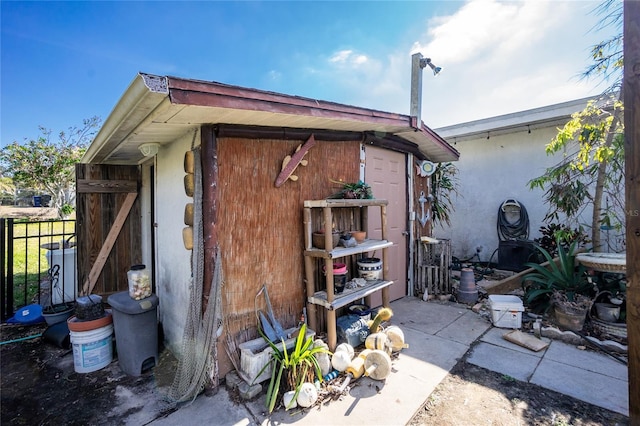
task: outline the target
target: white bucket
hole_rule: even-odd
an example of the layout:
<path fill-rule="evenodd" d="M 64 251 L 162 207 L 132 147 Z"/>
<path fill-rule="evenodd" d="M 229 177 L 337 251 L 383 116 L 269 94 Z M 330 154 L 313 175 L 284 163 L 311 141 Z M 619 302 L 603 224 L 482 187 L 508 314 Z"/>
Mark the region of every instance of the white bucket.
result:
<path fill-rule="evenodd" d="M 357 261 L 359 276 L 364 279 L 368 281 L 374 280 L 378 280 L 382 279 L 382 261 L 378 258 L 365 258 Z"/>
<path fill-rule="evenodd" d="M 92 330 L 81 332 L 70 331 L 70 341 L 73 348 L 74 364 L 74 368 L 77 373 L 87 373 L 99 370 L 111 363 L 113 354 L 112 342 L 113 324 L 108 324 L 106 326 Z"/>

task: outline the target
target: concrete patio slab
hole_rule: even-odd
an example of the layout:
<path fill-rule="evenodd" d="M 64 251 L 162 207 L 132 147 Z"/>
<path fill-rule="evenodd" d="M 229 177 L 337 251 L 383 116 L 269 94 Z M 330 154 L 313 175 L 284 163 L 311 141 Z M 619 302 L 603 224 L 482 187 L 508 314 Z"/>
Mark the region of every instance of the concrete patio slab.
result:
<path fill-rule="evenodd" d="M 597 373 L 563 363 L 543 358 L 530 381 L 532 383 L 561 393 L 603 408 L 628 416 L 629 412 L 628 382 L 602 374 Z"/>
<path fill-rule="evenodd" d="M 441 330 L 436 333 L 436 335 L 442 338 L 454 341 L 466 345 L 470 345 L 491 327 L 490 323 L 470 310 L 465 310 L 461 316 Z"/>
<path fill-rule="evenodd" d="M 523 381 L 528 381 L 535 371 L 542 358 L 536 356 L 484 342 L 480 342 L 473 349 L 471 353 L 467 358 L 467 362 L 514 378 Z"/>
<path fill-rule="evenodd" d="M 582 350 L 575 346 L 567 344 L 561 341 L 553 341 L 547 350 L 545 355 L 545 359 L 551 360 L 615 378 L 624 381 L 628 381 L 628 368 L 627 366 L 604 354 L 588 350 Z"/>
<path fill-rule="evenodd" d="M 230 425 L 241 426 L 254 425 L 255 423 L 251 414 L 243 405 L 232 402 L 229 393 L 225 387 L 220 387 L 218 391 L 215 395 L 209 396 L 202 394 L 197 397 L 193 402 L 187 402 L 180 406 L 178 410 L 165 417 L 156 419 L 151 423 L 155 426 L 196 425 L 212 424 L 221 425 Z"/>
<path fill-rule="evenodd" d="M 436 302 L 425 302 L 420 299 L 407 297 L 393 302 L 391 305 L 394 315 L 392 321 L 394 324 L 398 325 L 404 330 L 408 328 L 412 328 L 428 334 L 434 335 L 445 328 L 467 312 L 466 308 L 454 305 L 444 304 Z"/>

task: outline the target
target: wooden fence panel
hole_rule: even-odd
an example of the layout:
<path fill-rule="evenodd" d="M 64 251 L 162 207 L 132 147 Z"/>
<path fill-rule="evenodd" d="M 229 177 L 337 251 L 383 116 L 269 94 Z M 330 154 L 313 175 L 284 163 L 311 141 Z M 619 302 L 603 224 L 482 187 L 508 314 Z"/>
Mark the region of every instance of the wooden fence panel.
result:
<path fill-rule="evenodd" d="M 77 233 L 78 279 L 80 287 L 87 281 L 89 274 L 112 227 L 120 210 L 125 202 L 128 193 L 137 192 L 140 185 L 140 171 L 138 166 L 129 166 L 78 164 L 76 168 L 77 192 L 76 207 Z M 140 202 L 138 196 L 127 217 L 97 280 L 93 293 L 107 295 L 128 289 L 126 273 L 131 266 L 141 262 L 141 229 Z"/>

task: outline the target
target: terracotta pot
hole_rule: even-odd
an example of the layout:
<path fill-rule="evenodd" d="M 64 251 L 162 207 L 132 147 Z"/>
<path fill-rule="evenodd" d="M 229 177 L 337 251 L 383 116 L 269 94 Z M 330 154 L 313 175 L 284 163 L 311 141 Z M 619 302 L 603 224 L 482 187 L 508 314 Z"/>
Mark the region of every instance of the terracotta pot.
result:
<path fill-rule="evenodd" d="M 79 332 L 83 332 L 97 329 L 108 325 L 113 322 L 112 315 L 110 310 L 105 310 L 105 315 L 102 317 L 94 320 L 84 321 L 78 320 L 75 315 L 70 317 L 67 321 L 68 327 L 70 331 Z"/>
<path fill-rule="evenodd" d="M 356 240 L 358 244 L 363 243 L 366 238 L 366 231 L 350 231 L 350 233 Z"/>

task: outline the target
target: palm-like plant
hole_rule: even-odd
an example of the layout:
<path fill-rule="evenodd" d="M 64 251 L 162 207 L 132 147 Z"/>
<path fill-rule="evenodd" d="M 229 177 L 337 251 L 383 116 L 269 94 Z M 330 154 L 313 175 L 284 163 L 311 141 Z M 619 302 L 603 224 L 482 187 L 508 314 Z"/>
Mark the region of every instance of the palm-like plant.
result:
<path fill-rule="evenodd" d="M 539 311 L 545 311 L 549 308 L 551 299 L 554 293 L 563 293 L 569 303 L 575 303 L 580 295 L 588 295 L 592 290 L 592 286 L 587 279 L 586 268 L 575 260 L 577 241 L 574 241 L 566 250 L 559 238 L 556 242 L 558 257 L 557 263 L 546 249 L 536 244 L 536 248 L 548 262 L 548 266 L 544 266 L 534 263 L 524 263 L 535 271 L 523 276 L 523 285 L 525 292 L 525 302 Z"/>
<path fill-rule="evenodd" d="M 293 349 L 289 354 L 284 339 L 282 339 L 282 351 L 275 344 L 265 337 L 260 329 L 260 333 L 272 349 L 271 359 L 269 363 L 259 372 L 258 377 L 266 367 L 270 365 L 272 366 L 271 376 L 266 396 L 266 403 L 269 413 L 273 411 L 279 396 L 282 385 L 282 378 L 285 374 L 286 382 L 286 390 L 295 390 L 295 394 L 292 401 L 296 401 L 301 385 L 305 382 L 313 382 L 315 376 L 322 380 L 322 374 L 318 363 L 315 354 L 320 353 L 331 353 L 322 346 L 315 346 L 312 336 L 306 338 L 306 324 L 302 324 Z"/>

